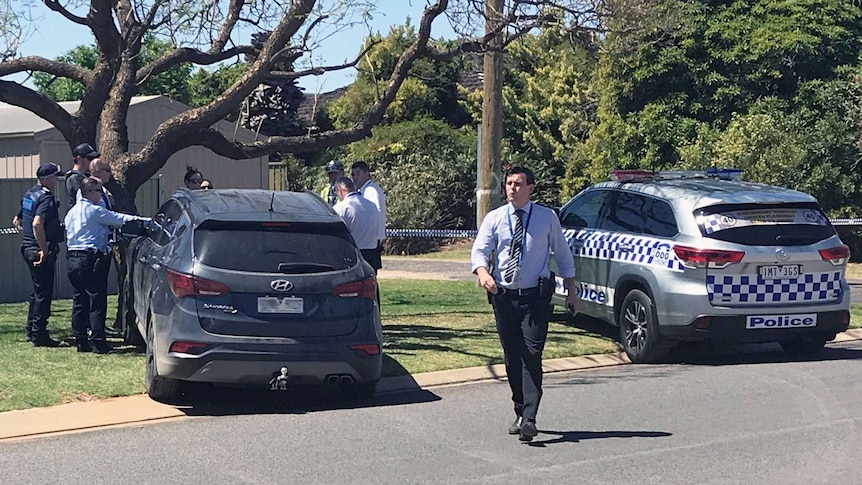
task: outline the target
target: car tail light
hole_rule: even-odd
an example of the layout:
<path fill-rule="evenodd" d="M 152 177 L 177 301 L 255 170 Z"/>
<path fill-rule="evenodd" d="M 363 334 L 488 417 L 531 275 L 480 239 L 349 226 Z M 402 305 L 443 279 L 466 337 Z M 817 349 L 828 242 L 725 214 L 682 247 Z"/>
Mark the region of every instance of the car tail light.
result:
<path fill-rule="evenodd" d="M 230 293 L 230 290 L 224 284 L 210 280 L 174 271 L 169 269 L 166 273 L 169 285 L 175 297 L 180 298 L 187 296 L 222 296 Z"/>
<path fill-rule="evenodd" d="M 377 283 L 374 277 L 364 279 L 339 285 L 332 290 L 332 295 L 339 297 L 346 298 L 358 297 L 372 300 L 376 300 Z"/>
<path fill-rule="evenodd" d="M 372 356 L 380 354 L 380 346 L 376 342 L 372 344 L 362 344 L 352 345 L 349 347 L 353 350 L 358 350 L 362 351 L 367 355 Z"/>
<path fill-rule="evenodd" d="M 708 266 L 712 268 L 723 268 L 731 264 L 738 263 L 743 259 L 745 252 L 713 249 L 700 249 L 683 246 L 673 246 L 674 254 L 688 267 L 699 268 L 704 268 Z"/>
<path fill-rule="evenodd" d="M 850 258 L 850 251 L 848 246 L 844 245 L 840 245 L 832 248 L 819 250 L 820 255 L 823 260 L 830 261 L 834 266 L 842 265 Z"/>
<path fill-rule="evenodd" d="M 175 341 L 171 345 L 168 352 L 184 353 L 188 353 L 195 354 L 207 347 L 207 344 L 199 342 Z"/>

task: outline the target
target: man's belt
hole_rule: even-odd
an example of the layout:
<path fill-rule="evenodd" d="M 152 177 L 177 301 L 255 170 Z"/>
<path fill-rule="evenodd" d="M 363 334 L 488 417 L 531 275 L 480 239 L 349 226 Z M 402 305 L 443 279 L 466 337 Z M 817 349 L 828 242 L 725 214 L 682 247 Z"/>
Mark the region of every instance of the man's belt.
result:
<path fill-rule="evenodd" d="M 99 251 L 95 249 L 86 249 L 84 250 L 67 250 L 67 255 L 74 256 L 87 256 L 91 255 L 100 256 L 104 256 L 109 253 L 104 253 Z"/>
<path fill-rule="evenodd" d="M 516 289 L 513 289 L 501 287 L 498 286 L 498 294 L 508 296 L 514 297 L 519 296 L 531 296 L 539 294 L 539 288 L 537 287 Z"/>

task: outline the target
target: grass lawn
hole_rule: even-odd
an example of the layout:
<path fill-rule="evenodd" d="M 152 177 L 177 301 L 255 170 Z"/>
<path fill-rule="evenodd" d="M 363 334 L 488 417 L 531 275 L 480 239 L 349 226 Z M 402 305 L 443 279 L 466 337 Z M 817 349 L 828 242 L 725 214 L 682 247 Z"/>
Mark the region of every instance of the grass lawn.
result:
<path fill-rule="evenodd" d="M 858 280 L 862 280 L 862 263 L 850 263 L 847 267 L 846 274 L 846 278 Z"/>
<path fill-rule="evenodd" d="M 502 363 L 502 355 L 496 333 L 492 313 L 483 294 L 469 281 L 381 280 L 384 333 L 384 375 L 389 376 Z M 26 303 L 0 304 L 0 411 L 144 393 L 144 355 L 137 349 L 112 341 L 115 353 L 108 355 L 78 354 L 73 347 L 50 348 L 34 348 L 24 340 L 24 323 L 27 311 Z M 546 359 L 617 351 L 616 342 L 568 325 L 551 323 L 545 353 Z M 55 339 L 70 338 L 70 300 L 53 301 L 49 329 Z M 116 297 L 109 297 L 109 320 L 115 314 Z"/>

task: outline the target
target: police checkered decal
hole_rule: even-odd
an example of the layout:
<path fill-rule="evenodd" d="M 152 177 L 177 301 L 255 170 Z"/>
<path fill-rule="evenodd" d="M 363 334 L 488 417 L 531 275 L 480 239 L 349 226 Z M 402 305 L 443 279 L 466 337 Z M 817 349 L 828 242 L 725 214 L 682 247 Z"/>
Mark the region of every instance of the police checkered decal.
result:
<path fill-rule="evenodd" d="M 563 232 L 570 246 L 579 247 L 576 255 L 586 258 L 593 258 L 650 265 L 661 267 L 675 271 L 683 271 L 683 265 L 676 257 L 669 242 L 660 239 L 603 232 L 582 230 L 583 231 L 567 230 Z M 621 250 L 625 246 L 629 246 L 630 250 Z"/>
<path fill-rule="evenodd" d="M 811 303 L 828 303 L 837 301 L 841 296 L 840 271 L 808 274 L 799 277 L 777 280 L 765 280 L 756 275 L 729 275 L 723 276 L 707 275 L 707 289 L 710 302 L 717 305 L 752 305 L 785 304 L 802 302 Z"/>

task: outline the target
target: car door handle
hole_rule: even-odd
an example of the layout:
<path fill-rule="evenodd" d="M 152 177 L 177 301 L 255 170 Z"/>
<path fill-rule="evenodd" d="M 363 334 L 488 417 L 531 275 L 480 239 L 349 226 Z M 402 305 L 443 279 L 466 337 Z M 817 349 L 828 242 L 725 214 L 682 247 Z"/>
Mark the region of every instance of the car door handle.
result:
<path fill-rule="evenodd" d="M 619 245 L 619 250 L 625 252 L 631 251 L 633 248 L 633 246 L 629 244 L 625 243 Z"/>

